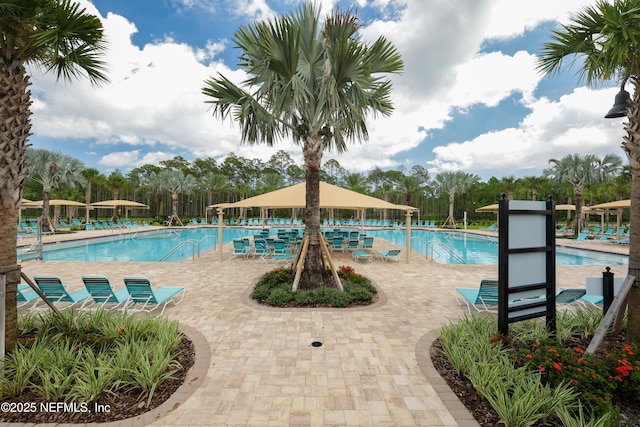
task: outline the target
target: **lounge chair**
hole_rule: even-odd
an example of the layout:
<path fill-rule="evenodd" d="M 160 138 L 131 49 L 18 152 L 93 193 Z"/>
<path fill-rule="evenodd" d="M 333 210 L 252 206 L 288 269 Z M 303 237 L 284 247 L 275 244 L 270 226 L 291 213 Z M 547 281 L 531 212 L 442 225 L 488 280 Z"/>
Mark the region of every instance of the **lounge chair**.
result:
<path fill-rule="evenodd" d="M 261 256 L 267 254 L 269 254 L 269 248 L 268 248 L 266 240 L 262 238 L 255 238 L 254 241 L 254 246 L 253 255 L 256 256 Z"/>
<path fill-rule="evenodd" d="M 108 279 L 103 276 L 83 276 L 82 280 L 90 296 L 85 302 L 91 300 L 102 309 L 108 304 L 112 305 L 113 310 L 121 306 L 124 307 L 129 299 L 129 294 L 126 289 L 114 290 Z M 82 305 L 81 309 L 83 309 L 85 304 Z"/>
<path fill-rule="evenodd" d="M 580 299 L 584 297 L 586 293 L 586 288 L 562 288 L 555 297 L 557 305 L 567 305 L 575 303 L 580 301 Z"/>
<path fill-rule="evenodd" d="M 400 259 L 399 255 L 401 251 L 400 249 L 391 249 L 393 250 L 383 251 L 378 251 L 377 253 L 381 260 L 385 262 L 388 261 L 393 260 L 397 261 Z"/>
<path fill-rule="evenodd" d="M 232 257 L 240 256 L 247 257 L 251 253 L 253 249 L 248 241 L 244 239 L 234 239 L 233 242 L 233 248 Z"/>
<path fill-rule="evenodd" d="M 127 290 L 130 296 L 129 301 L 125 310 L 137 311 L 141 311 L 150 313 L 157 308 L 161 308 L 160 317 L 164 312 L 166 306 L 171 302 L 175 305 L 179 304 L 183 299 L 185 294 L 185 287 L 163 286 L 154 290 L 151 285 L 149 279 L 145 277 L 125 277 L 124 282 Z M 175 299 L 179 293 L 183 294 L 179 300 Z"/>
<path fill-rule="evenodd" d="M 365 251 L 354 251 L 352 255 L 353 259 L 357 262 L 361 260 L 367 261 L 371 262 L 373 257 L 372 256 L 372 255 Z"/>
<path fill-rule="evenodd" d="M 270 265 L 276 265 L 276 264 L 293 262 L 297 255 L 293 253 L 277 254 L 271 254 L 267 253 L 259 257 L 267 264 Z"/>
<path fill-rule="evenodd" d="M 339 250 L 343 252 L 343 254 L 345 250 L 342 237 L 334 237 L 334 238 L 331 243 L 330 248 L 332 253 L 335 250 Z"/>
<path fill-rule="evenodd" d="M 494 279 L 487 279 L 482 280 L 479 288 L 456 288 L 457 293 L 456 300 L 459 305 L 465 304 L 470 315 L 472 306 L 477 312 L 484 312 L 497 313 L 498 296 L 498 282 Z M 458 296 L 459 294 L 462 298 L 462 301 Z"/>
<path fill-rule="evenodd" d="M 18 286 L 16 300 L 17 298 L 17 306 L 20 307 L 24 306 L 38 299 L 39 295 L 32 289 L 27 285 L 23 284 L 19 284 Z"/>
<path fill-rule="evenodd" d="M 354 239 L 349 239 L 347 244 L 346 249 L 349 251 L 357 251 L 360 245 L 360 243 L 357 237 Z"/>
<path fill-rule="evenodd" d="M 89 296 L 87 289 L 82 289 L 72 292 L 68 292 L 65 286 L 57 276 L 35 276 L 34 279 L 37 285 L 40 290 L 48 300 L 55 304 L 60 303 L 70 303 L 64 308 L 69 308 L 81 302 L 84 302 Z M 38 304 L 36 303 L 33 308 Z"/>
<path fill-rule="evenodd" d="M 590 234 L 586 229 L 582 231 L 581 231 L 579 235 L 577 236 L 576 241 L 576 242 L 585 241 Z"/>
<path fill-rule="evenodd" d="M 365 236 L 363 240 L 362 239 L 361 249 L 365 251 L 372 251 L 374 248 L 374 237 L 369 236 Z"/>

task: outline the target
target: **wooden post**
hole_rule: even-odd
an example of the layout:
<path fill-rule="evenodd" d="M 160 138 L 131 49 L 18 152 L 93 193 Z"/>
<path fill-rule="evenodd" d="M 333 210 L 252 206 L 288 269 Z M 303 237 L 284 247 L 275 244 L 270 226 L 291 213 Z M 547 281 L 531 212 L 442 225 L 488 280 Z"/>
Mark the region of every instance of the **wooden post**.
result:
<path fill-rule="evenodd" d="M 294 264 L 296 267 L 296 272 L 292 288 L 293 292 L 297 291 L 297 290 L 301 276 L 302 271 L 306 257 L 307 251 L 308 250 L 309 240 L 308 236 L 304 236 L 301 249 L 296 258 L 296 262 Z"/>
<path fill-rule="evenodd" d="M 324 239 L 321 232 L 319 233 L 319 237 L 321 245 L 321 249 L 325 254 L 327 258 L 327 261 L 332 272 L 334 280 L 340 291 L 344 290 L 341 282 L 333 263 Z"/>
<path fill-rule="evenodd" d="M 606 334 L 611 324 L 618 315 L 623 316 L 625 312 L 620 310 L 626 307 L 625 301 L 626 302 L 628 294 L 635 281 L 635 276 L 627 275 L 623 282 L 619 291 L 595 334 L 592 340 L 586 350 L 586 353 L 595 353 L 602 340 Z"/>

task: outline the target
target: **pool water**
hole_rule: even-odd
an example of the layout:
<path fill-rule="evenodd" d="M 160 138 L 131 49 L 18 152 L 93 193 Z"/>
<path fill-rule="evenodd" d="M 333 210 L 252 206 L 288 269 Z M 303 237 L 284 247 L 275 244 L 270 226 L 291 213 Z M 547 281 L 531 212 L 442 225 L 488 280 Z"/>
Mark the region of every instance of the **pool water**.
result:
<path fill-rule="evenodd" d="M 140 262 L 181 261 L 217 248 L 218 229 L 211 227 L 190 227 L 149 231 L 68 242 L 44 245 L 43 260 L 68 261 L 129 261 Z M 428 248 L 429 255 L 437 262 L 445 264 L 498 264 L 498 248 L 497 239 L 493 237 L 472 235 L 467 233 L 426 230 L 412 230 L 411 235 L 412 249 L 426 255 Z M 593 251 L 556 247 L 557 265 L 594 265 L 611 266 L 628 264 L 628 256 L 609 254 Z M 366 234 L 389 241 L 402 246 L 406 246 L 406 230 L 365 230 Z M 228 243 L 237 238 L 253 236 L 260 230 L 237 227 L 223 229 L 223 243 Z M 27 254 L 18 252 L 19 259 L 33 258 L 33 254 Z M 276 233 L 276 229 L 272 229 L 272 234 Z"/>
<path fill-rule="evenodd" d="M 411 230 L 411 237 L 412 250 L 419 252 L 433 258 L 437 262 L 447 264 L 498 264 L 498 241 L 497 237 L 475 235 L 461 232 L 452 232 L 428 230 Z M 609 266 L 620 265 L 628 265 L 628 257 L 624 255 L 619 255 L 587 250 L 583 250 L 556 246 L 556 265 L 566 266 L 597 265 Z M 406 246 L 406 230 L 374 230 L 366 233 L 402 246 Z"/>

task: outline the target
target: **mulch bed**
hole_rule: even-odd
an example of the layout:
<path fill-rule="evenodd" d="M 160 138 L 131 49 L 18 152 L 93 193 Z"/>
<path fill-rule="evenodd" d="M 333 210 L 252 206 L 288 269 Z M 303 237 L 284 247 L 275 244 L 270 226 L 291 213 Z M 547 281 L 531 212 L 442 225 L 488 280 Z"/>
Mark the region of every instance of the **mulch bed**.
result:
<path fill-rule="evenodd" d="M 140 390 L 121 391 L 115 396 L 107 396 L 97 402 L 98 406 L 91 405 L 73 407 L 67 402 L 67 408 L 62 407 L 62 402 L 50 402 L 32 393 L 26 393 L 14 399 L 8 400 L 3 400 L 3 409 L 0 415 L 0 422 L 45 423 L 91 423 L 108 422 L 122 420 L 143 414 L 161 405 L 183 384 L 189 369 L 193 366 L 195 359 L 195 350 L 193 344 L 187 337 L 183 337 L 179 347 L 179 353 L 176 359 L 182 367 L 173 379 L 164 381 L 155 391 L 149 407 L 146 406 L 146 396 L 140 401 Z M 27 407 L 29 412 L 7 412 L 4 407 L 13 404 L 14 410 Z M 43 405 L 47 405 L 44 411 L 39 410 Z M 30 411 L 33 407 L 37 411 Z"/>
<path fill-rule="evenodd" d="M 494 427 L 500 425 L 500 418 L 488 401 L 477 393 L 470 380 L 458 374 L 453 366 L 442 351 L 441 341 L 438 338 L 433 344 L 431 350 L 431 360 L 436 370 L 482 427 Z M 635 402 L 624 399 L 624 396 L 614 396 L 614 405 L 620 410 L 625 427 L 640 427 L 640 402 Z M 622 338 L 618 337 L 611 340 L 605 344 L 612 346 L 620 344 Z M 562 427 L 562 424 L 544 424 L 551 427 Z M 588 342 L 582 344 L 584 349 L 588 346 Z"/>

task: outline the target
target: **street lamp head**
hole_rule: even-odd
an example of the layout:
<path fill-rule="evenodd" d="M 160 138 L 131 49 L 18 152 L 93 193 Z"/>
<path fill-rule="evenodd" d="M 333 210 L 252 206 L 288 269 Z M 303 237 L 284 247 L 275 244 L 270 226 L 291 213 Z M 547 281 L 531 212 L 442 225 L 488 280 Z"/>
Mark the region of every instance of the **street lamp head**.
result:
<path fill-rule="evenodd" d="M 627 114 L 628 102 L 630 99 L 630 94 L 625 90 L 622 87 L 621 90 L 616 94 L 613 107 L 609 111 L 605 116 L 605 118 L 615 118 L 626 117 Z"/>

